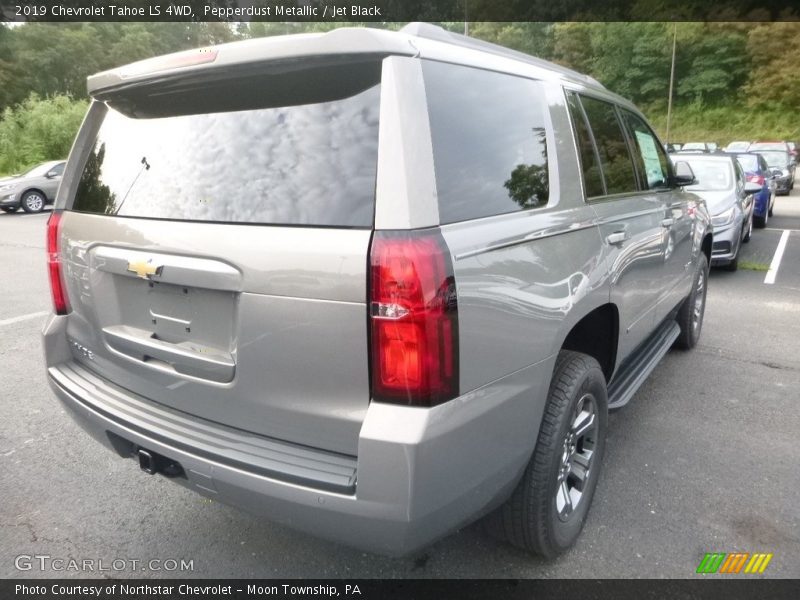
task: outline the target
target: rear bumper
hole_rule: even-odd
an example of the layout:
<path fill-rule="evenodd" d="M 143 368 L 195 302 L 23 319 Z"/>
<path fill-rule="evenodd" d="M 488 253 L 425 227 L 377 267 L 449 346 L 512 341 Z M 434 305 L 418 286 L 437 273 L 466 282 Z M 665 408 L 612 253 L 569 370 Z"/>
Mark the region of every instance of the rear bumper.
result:
<path fill-rule="evenodd" d="M 484 514 L 507 497 L 518 480 L 533 449 L 553 362 L 546 360 L 431 410 L 372 403 L 360 432 L 357 458 L 318 452 L 298 466 L 294 455 L 281 467 L 264 471 L 264 457 L 250 447 L 251 461 L 232 462 L 221 439 L 230 439 L 230 433 L 221 426 L 175 411 L 177 420 L 196 421 L 192 426 L 206 434 L 187 436 L 171 422 L 146 426 L 131 406 L 148 401 L 102 380 L 71 357 L 64 333 L 66 317 L 51 316 L 45 327 L 44 341 L 50 386 L 78 424 L 102 444 L 119 452 L 118 438 L 180 463 L 186 475 L 172 480 L 209 497 L 312 534 L 363 549 L 393 555 L 408 554 Z M 352 467 L 352 488 L 331 486 L 331 479 L 343 483 Z M 282 442 L 260 438 L 262 445 L 278 445 Z M 231 442 L 227 450 L 242 449 L 241 444 Z M 131 476 L 145 476 L 132 465 Z"/>

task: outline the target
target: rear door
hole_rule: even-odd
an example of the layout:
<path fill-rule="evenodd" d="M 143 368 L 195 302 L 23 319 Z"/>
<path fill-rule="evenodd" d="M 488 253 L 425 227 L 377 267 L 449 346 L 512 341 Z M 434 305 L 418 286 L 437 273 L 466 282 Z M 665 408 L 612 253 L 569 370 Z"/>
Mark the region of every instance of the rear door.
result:
<path fill-rule="evenodd" d="M 617 109 L 612 103 L 585 95 L 568 92 L 568 98 L 580 154 L 586 196 L 598 217 L 600 232 L 604 242 L 602 257 L 611 280 L 611 301 L 618 307 L 620 319 L 620 335 L 618 360 L 622 360 L 652 333 L 654 325 L 654 310 L 664 285 L 663 234 L 663 206 L 658 196 L 640 192 L 633 160 Z"/>
<path fill-rule="evenodd" d="M 370 399 L 367 344 L 366 263 L 374 216 L 380 94 L 380 60 L 327 67 L 327 77 L 304 76 L 285 66 L 275 74 L 219 84 L 177 83 L 121 92 L 93 105 L 83 133 L 93 140 L 78 157 L 81 174 L 62 222 L 67 285 L 72 308 L 68 325 L 69 340 L 92 351 L 75 353 L 75 359 L 110 381 L 160 404 L 218 423 L 304 445 L 355 455 L 361 423 Z"/>

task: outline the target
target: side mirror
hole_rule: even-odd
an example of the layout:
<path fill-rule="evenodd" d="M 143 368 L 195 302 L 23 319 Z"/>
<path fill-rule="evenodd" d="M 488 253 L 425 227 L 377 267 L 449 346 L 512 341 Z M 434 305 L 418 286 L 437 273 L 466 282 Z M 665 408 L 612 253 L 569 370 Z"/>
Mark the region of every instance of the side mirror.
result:
<path fill-rule="evenodd" d="M 759 184 L 752 182 L 746 182 L 744 189 L 747 194 L 756 194 L 760 192 L 762 188 Z"/>
<path fill-rule="evenodd" d="M 694 185 L 698 183 L 690 164 L 684 161 L 677 161 L 674 166 L 674 172 L 672 180 L 674 185 L 681 187 Z"/>
<path fill-rule="evenodd" d="M 51 179 L 57 176 L 57 173 L 54 171 L 50 171 L 45 174 L 45 178 L 50 179 Z"/>

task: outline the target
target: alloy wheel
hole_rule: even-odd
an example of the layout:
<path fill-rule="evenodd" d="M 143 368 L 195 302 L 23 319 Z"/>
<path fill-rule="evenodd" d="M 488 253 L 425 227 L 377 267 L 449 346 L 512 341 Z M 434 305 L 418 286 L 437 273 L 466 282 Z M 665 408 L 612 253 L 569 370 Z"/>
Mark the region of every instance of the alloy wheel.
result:
<path fill-rule="evenodd" d="M 591 475 L 597 439 L 598 426 L 597 405 L 594 395 L 587 393 L 582 396 L 577 403 L 570 426 L 563 443 L 561 459 L 557 473 L 557 484 L 555 501 L 557 514 L 561 521 L 567 521 L 579 505 L 588 486 L 588 481 Z"/>
<path fill-rule="evenodd" d="M 33 194 L 29 194 L 25 199 L 25 204 L 31 211 L 36 212 L 41 211 L 44 205 L 44 200 L 41 195 L 35 193 Z"/>

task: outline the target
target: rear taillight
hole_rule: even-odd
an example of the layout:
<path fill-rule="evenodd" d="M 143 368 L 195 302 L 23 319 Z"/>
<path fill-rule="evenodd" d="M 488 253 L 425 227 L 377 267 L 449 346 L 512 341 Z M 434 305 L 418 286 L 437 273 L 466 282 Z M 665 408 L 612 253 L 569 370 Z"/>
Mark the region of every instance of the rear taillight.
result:
<path fill-rule="evenodd" d="M 62 260 L 60 250 L 61 218 L 61 212 L 55 211 L 50 214 L 47 224 L 47 264 L 54 309 L 57 314 L 62 315 L 69 312 L 69 305 L 64 284 L 62 268 Z"/>
<path fill-rule="evenodd" d="M 765 181 L 765 177 L 755 174 L 757 175 L 751 175 L 747 176 L 747 181 L 759 184 L 759 185 L 763 185 Z"/>
<path fill-rule="evenodd" d="M 376 231 L 373 237 L 370 255 L 370 317 L 372 396 L 374 400 L 418 406 L 434 406 L 458 396 L 458 332 L 456 288 L 451 258 L 446 244 L 439 231 L 395 232 Z"/>

